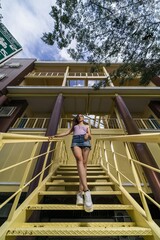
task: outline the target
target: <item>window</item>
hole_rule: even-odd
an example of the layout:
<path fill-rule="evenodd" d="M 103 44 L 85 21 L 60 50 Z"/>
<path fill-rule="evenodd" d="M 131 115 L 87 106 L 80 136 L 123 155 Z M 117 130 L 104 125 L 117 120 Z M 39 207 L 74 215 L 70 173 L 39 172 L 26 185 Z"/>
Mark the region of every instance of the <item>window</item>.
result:
<path fill-rule="evenodd" d="M 85 85 L 85 81 L 83 80 L 68 80 L 68 81 L 67 85 L 73 87 L 84 87 Z"/>
<path fill-rule="evenodd" d="M 11 116 L 14 111 L 15 111 L 16 107 L 11 106 L 7 106 L 5 107 L 0 107 L 0 117 L 7 117 Z"/>
<path fill-rule="evenodd" d="M 89 87 L 93 87 L 95 85 L 93 84 L 98 84 L 103 80 L 88 80 L 88 85 Z"/>

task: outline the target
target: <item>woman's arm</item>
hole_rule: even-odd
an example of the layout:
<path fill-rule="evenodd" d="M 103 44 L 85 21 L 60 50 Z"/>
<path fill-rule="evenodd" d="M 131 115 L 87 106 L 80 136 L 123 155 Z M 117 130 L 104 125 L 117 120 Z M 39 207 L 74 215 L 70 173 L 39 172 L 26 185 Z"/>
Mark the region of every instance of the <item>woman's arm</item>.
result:
<path fill-rule="evenodd" d="M 67 131 L 66 132 L 59 134 L 57 134 L 53 137 L 61 137 L 69 135 L 72 131 L 73 133 L 73 127 L 71 128 Z"/>
<path fill-rule="evenodd" d="M 88 139 L 91 140 L 91 132 L 89 126 L 87 126 L 87 131 L 85 135 L 85 139 L 88 140 Z"/>
<path fill-rule="evenodd" d="M 91 132 L 89 126 L 88 127 L 88 135 L 91 140 Z"/>

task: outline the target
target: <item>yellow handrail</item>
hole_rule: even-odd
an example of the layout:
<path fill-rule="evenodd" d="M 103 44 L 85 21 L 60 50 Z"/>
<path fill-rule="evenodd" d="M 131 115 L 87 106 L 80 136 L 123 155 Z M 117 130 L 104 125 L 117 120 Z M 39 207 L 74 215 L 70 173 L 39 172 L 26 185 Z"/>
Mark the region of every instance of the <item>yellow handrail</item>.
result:
<path fill-rule="evenodd" d="M 151 196 L 144 191 L 141 185 L 141 178 L 137 170 L 137 166 L 139 165 L 160 173 L 160 169 L 156 168 L 140 162 L 132 157 L 130 151 L 129 144 L 135 142 L 142 142 L 146 143 L 150 142 L 155 143 L 159 143 L 160 141 L 160 135 L 159 133 L 156 133 L 152 134 L 147 134 L 127 135 L 111 136 L 107 137 L 99 138 L 96 140 L 95 145 L 93 152 L 93 160 L 95 164 L 100 164 L 100 162 L 105 169 L 106 169 L 108 174 L 113 181 L 123 192 L 124 193 L 126 193 L 126 197 L 132 199 L 133 203 L 134 203 L 132 196 L 129 193 L 123 185 L 121 177 L 122 177 L 132 184 L 137 190 L 137 193 L 139 193 L 143 208 L 139 205 L 135 204 L 135 208 L 149 221 L 152 219 L 149 208 L 147 203 L 146 198 L 152 202 L 156 207 L 160 208 L 160 204 L 154 200 Z M 116 157 L 118 156 L 123 157 L 123 159 L 129 162 L 132 170 L 133 177 L 135 182 L 128 177 L 119 169 L 119 165 L 118 164 L 119 158 Z M 117 152 L 114 148 L 113 142 L 121 142 L 124 144 L 125 154 L 123 153 Z M 112 154 L 112 162 L 109 161 L 109 154 Z M 105 145 L 109 145 L 110 149 Z M 143 209 L 145 209 L 145 215 L 143 210 Z M 113 173 L 114 170 L 114 175 Z"/>
<path fill-rule="evenodd" d="M 58 159 L 57 157 L 55 162 L 59 161 L 60 165 L 62 161 L 64 165 L 68 160 L 68 156 L 67 151 L 64 140 L 61 138 L 48 137 L 44 136 L 30 135 L 16 134 L 4 133 L 0 133 L 0 142 L 1 150 L 3 150 L 3 147 L 8 144 L 23 143 L 35 143 L 31 154 L 29 158 L 22 160 L 22 161 L 3 168 L 0 170 L 0 174 L 12 169 L 18 169 L 19 166 L 23 167 L 24 171 L 24 172 L 17 190 L 9 197 L 3 202 L 0 205 L 0 209 L 6 205 L 9 202 L 14 199 L 8 218 L 8 221 L 11 221 L 14 214 L 16 208 L 17 208 L 21 194 L 35 179 L 39 177 L 38 183 L 38 187 L 40 185 L 43 179 L 44 172 L 45 172 L 48 168 L 50 172 L 54 162 L 54 158 L 57 156 L 52 156 L 54 157 L 49 165 L 47 165 L 47 158 L 49 154 L 57 151 L 61 153 L 61 154 Z M 41 156 L 45 157 L 42 169 L 37 175 L 28 179 L 31 168 L 33 163 L 37 162 Z M 38 151 L 39 144 L 43 143 L 44 142 L 48 142 L 48 147 L 45 153 L 39 154 Z M 52 142 L 56 143 L 55 144 L 53 149 L 50 149 L 51 145 Z M 59 142 L 61 145 L 61 151 L 58 151 L 59 146 Z M 18 176 L 18 171 L 17 174 Z"/>

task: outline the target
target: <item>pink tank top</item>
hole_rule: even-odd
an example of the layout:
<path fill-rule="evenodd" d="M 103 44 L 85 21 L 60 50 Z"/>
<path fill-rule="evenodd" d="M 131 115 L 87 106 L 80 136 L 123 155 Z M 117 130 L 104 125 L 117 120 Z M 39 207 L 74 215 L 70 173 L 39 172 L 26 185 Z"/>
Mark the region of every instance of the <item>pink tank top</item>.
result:
<path fill-rule="evenodd" d="M 87 132 L 87 126 L 85 125 L 75 125 L 73 131 L 73 135 L 85 135 Z"/>

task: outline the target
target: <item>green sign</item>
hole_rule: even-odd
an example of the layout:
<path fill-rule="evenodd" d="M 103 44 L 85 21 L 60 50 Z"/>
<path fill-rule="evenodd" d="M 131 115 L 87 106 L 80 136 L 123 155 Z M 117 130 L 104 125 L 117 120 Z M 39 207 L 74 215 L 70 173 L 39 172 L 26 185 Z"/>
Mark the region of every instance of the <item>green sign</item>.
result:
<path fill-rule="evenodd" d="M 0 63 L 4 61 L 20 51 L 21 49 L 22 51 L 22 47 L 21 46 L 13 36 L 4 25 L 3 23 L 0 23 Z"/>

